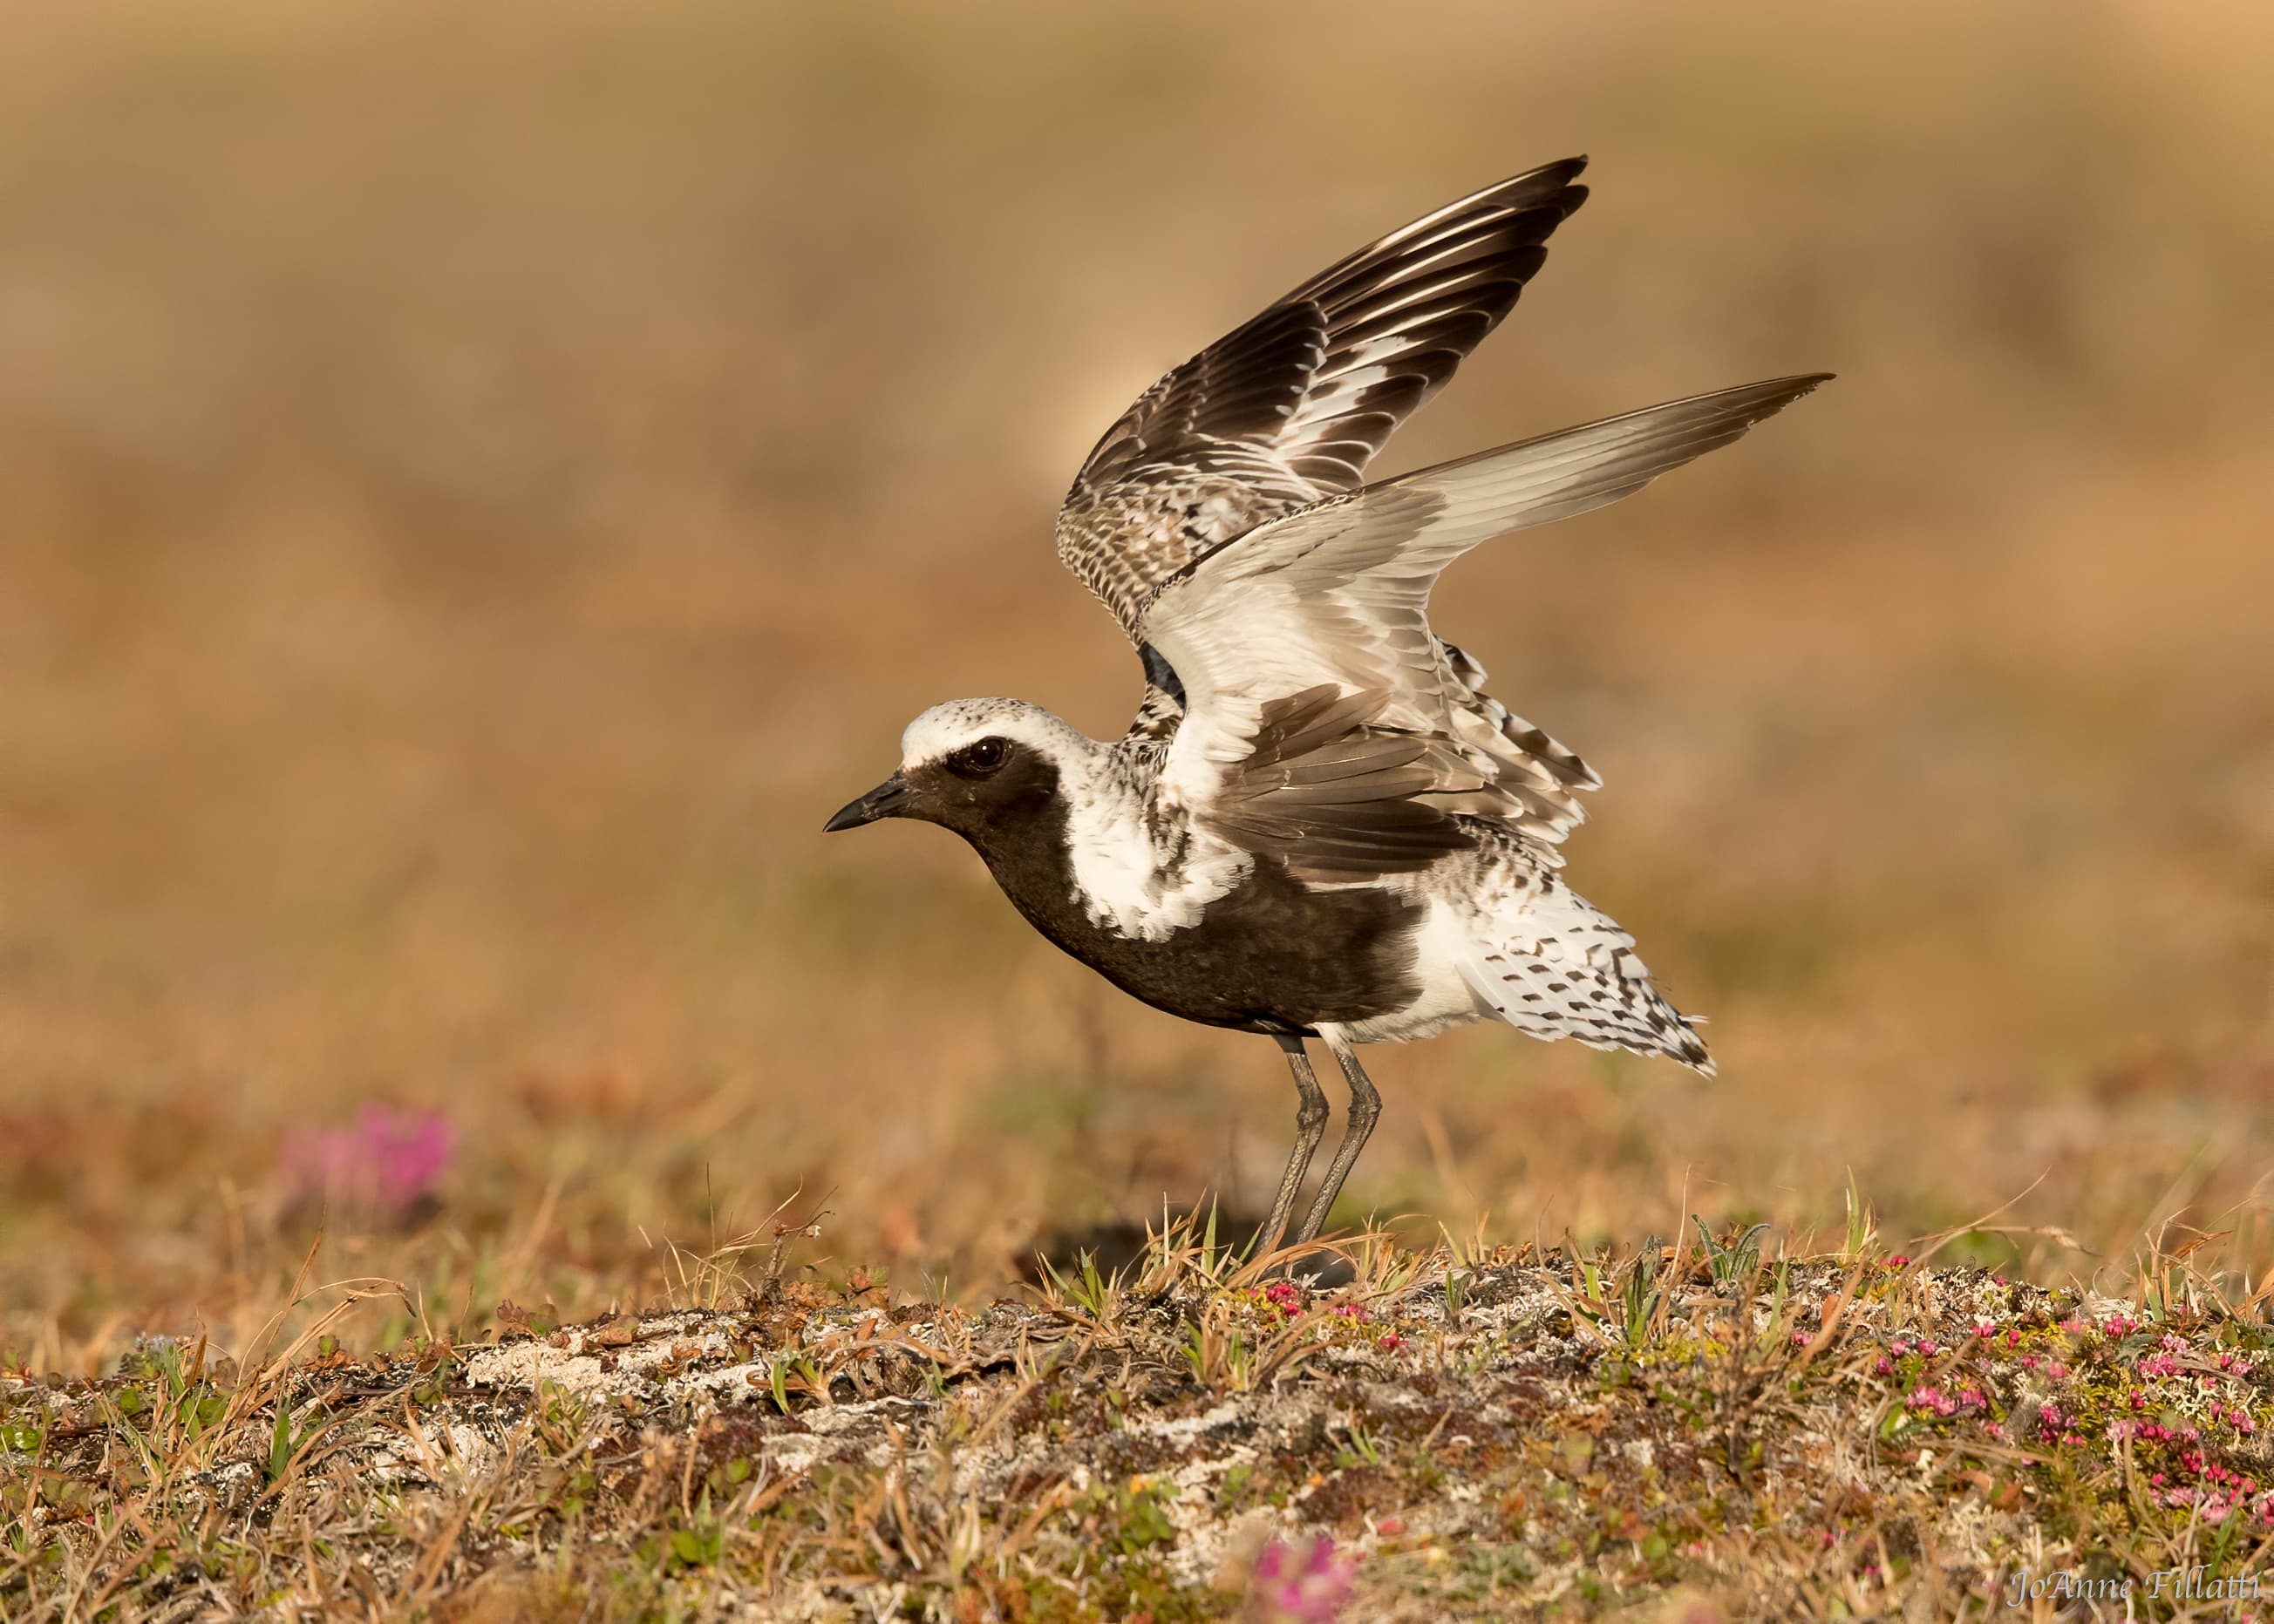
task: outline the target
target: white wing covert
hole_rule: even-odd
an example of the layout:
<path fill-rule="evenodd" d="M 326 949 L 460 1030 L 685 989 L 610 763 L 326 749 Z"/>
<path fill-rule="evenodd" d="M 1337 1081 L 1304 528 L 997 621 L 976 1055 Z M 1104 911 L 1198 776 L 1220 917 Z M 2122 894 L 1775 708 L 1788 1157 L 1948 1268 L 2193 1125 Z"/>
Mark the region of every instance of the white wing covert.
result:
<path fill-rule="evenodd" d="M 1601 508 L 1723 444 L 1817 387 L 1827 373 L 1773 380 L 1664 404 L 1480 454 L 1314 504 L 1222 543 L 1163 583 L 1143 606 L 1138 631 L 1178 673 L 1188 710 L 1163 763 L 1163 792 L 1236 846 L 1284 860 L 1300 876 L 1329 883 L 1410 869 L 1468 843 L 1450 815 L 1480 812 L 1524 824 L 1552 767 L 1510 733 L 1458 665 L 1427 628 L 1427 602 L 1438 575 L 1454 559 L 1488 538 Z M 1547 852 L 1568 823 L 1540 834 Z"/>

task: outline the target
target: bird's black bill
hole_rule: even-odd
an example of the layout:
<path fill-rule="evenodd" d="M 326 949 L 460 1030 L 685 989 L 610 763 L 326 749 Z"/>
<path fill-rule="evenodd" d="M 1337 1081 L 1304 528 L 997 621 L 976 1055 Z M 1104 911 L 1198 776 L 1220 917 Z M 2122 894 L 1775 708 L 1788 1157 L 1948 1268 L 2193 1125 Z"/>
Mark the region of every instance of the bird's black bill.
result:
<path fill-rule="evenodd" d="M 825 832 L 835 832 L 864 825 L 896 814 L 910 797 L 912 793 L 907 785 L 897 774 L 840 809 L 825 824 Z"/>

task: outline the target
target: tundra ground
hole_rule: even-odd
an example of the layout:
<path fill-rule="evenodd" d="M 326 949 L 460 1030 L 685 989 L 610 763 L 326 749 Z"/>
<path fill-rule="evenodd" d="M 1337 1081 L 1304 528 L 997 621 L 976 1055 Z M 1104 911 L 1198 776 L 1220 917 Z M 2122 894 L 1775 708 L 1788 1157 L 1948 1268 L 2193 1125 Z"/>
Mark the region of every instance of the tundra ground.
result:
<path fill-rule="evenodd" d="M 471 1346 L 414 1336 L 388 1355 L 353 1357 L 319 1328 L 250 1365 L 182 1339 L 147 1338 L 103 1380 L 45 1383 L 17 1372 L 0 1389 L 0 1480 L 11 1528 L 0 1593 L 11 1619 L 351 1616 L 452 1619 L 1434 1620 L 1630 1616 L 1713 1619 L 2010 1616 L 2224 1618 L 2251 1612 L 2274 1540 L 2274 1336 L 2258 1304 L 2238 1312 L 2179 1266 L 2125 1303 L 1860 1249 L 1850 1258 L 1765 1260 L 1758 1231 L 1614 1257 L 1397 1246 L 1378 1235 L 1341 1247 L 1334 1289 L 1241 1262 L 1187 1222 L 1115 1277 L 1083 1262 L 1017 1298 L 971 1309 L 896 1297 L 862 1272 L 826 1282 L 772 1261 L 755 1279 L 698 1270 L 700 1289 L 737 1298 L 564 1325 L 506 1304 L 499 1329 Z"/>

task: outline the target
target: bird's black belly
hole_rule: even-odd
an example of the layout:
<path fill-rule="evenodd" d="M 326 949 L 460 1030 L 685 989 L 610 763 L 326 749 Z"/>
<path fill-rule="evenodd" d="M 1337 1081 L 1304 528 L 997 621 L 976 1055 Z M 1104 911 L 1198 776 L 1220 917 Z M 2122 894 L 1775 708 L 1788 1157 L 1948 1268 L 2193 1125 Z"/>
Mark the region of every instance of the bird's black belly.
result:
<path fill-rule="evenodd" d="M 1320 1024 L 1359 1021 L 1404 1008 L 1419 995 L 1412 941 L 1423 912 L 1421 905 L 1367 886 L 1313 891 L 1289 876 L 1279 864 L 1261 858 L 1244 881 L 1205 908 L 1197 921 L 1156 942 L 1126 937 L 1092 922 L 1080 899 L 1061 831 L 1053 838 L 975 841 L 1005 894 L 1041 933 L 1124 990 L 1155 1007 L 1199 1023 L 1265 1033 L 1307 1034 Z"/>

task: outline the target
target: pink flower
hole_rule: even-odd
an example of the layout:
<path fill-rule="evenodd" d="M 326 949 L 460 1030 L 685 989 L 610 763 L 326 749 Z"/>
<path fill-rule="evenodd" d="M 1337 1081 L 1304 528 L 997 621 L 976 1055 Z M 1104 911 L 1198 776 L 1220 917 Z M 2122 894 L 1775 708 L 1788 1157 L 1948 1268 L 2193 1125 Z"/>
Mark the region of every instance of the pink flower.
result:
<path fill-rule="evenodd" d="M 1352 1558 L 1337 1554 L 1331 1538 L 1321 1538 L 1312 1542 L 1299 1559 L 1293 1546 L 1275 1540 L 1260 1557 L 1254 1570 L 1250 1593 L 1256 1617 L 1271 1624 L 1334 1624 L 1352 1596 L 1357 1564 Z"/>
<path fill-rule="evenodd" d="M 447 1118 L 438 1110 L 399 1114 L 383 1104 L 373 1103 L 362 1107 L 351 1129 L 294 1129 L 287 1137 L 278 1160 L 301 1200 L 335 1202 L 399 1219 L 433 1196 L 451 1162 L 454 1137 Z"/>

